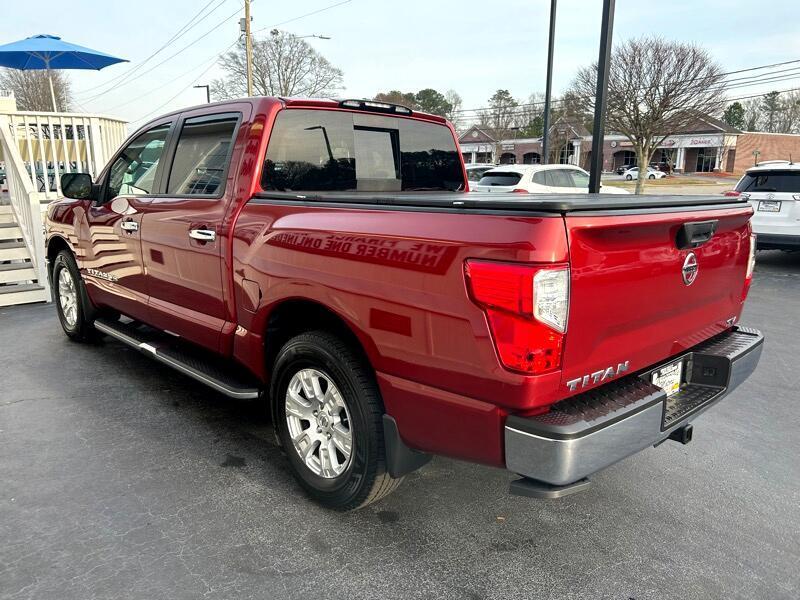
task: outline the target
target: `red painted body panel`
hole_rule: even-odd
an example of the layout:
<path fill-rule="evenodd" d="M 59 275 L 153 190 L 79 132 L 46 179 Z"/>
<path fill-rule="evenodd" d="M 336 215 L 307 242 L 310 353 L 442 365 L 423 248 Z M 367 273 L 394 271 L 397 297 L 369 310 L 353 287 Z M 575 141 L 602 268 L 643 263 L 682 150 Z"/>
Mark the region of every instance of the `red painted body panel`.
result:
<path fill-rule="evenodd" d="M 742 294 L 748 262 L 751 207 L 743 206 L 739 208 L 693 212 L 670 212 L 662 214 L 630 214 L 622 216 L 567 216 L 566 221 L 570 247 L 571 273 L 570 316 L 563 360 L 563 383 L 629 360 L 630 373 L 649 366 L 728 329 L 740 315 L 743 307 Z M 712 239 L 694 250 L 699 266 L 697 278 L 689 287 L 682 280 L 682 267 L 689 250 L 679 250 L 674 243 L 679 227 L 686 222 L 718 220 L 718 227 Z M 581 391 L 570 392 L 564 384 L 560 394 L 564 397 Z"/>
<path fill-rule="evenodd" d="M 102 215 L 103 208 L 84 201 L 61 200 L 50 208 L 47 239 L 66 239 L 78 258 L 91 299 L 238 360 L 268 385 L 265 355 L 272 347 L 265 331 L 271 315 L 282 303 L 299 299 L 320 304 L 337 315 L 357 337 L 375 371 L 388 415 L 395 417 L 404 441 L 413 448 L 497 466 L 503 466 L 503 423 L 508 412 L 532 414 L 569 395 L 564 381 L 619 361 L 631 360 L 631 370 L 657 362 L 725 328 L 725 319 L 739 315 L 746 262 L 749 209 L 706 211 L 701 218 L 719 218 L 721 225 L 713 241 L 697 251 L 701 273 L 691 289 L 679 282 L 682 253 L 674 248 L 674 232 L 680 223 L 698 218 L 695 212 L 642 215 L 565 217 L 557 213 L 545 216 L 387 207 L 337 206 L 256 198 L 270 132 L 278 112 L 294 108 L 339 110 L 334 101 L 257 98 L 201 107 L 169 118 L 239 110 L 246 114 L 236 139 L 224 197 L 217 200 L 158 197 L 134 200 L 132 217 L 141 221 L 138 263 L 135 244 L 118 229 L 123 215 Z M 571 263 L 572 293 L 563 370 L 531 377 L 507 370 L 499 362 L 483 310 L 468 298 L 463 271 L 466 259 L 532 263 Z M 119 278 L 115 283 L 93 277 L 86 270 L 106 257 Z M 201 225 L 216 229 L 217 241 L 201 245 L 187 238 L 188 229 Z M 440 127 L 441 117 L 414 115 Z"/>
<path fill-rule="evenodd" d="M 462 267 L 467 258 L 528 262 L 564 262 L 568 255 L 562 217 L 512 217 L 447 213 L 425 213 L 397 210 L 373 210 L 276 204 L 253 199 L 241 212 L 234 231 L 234 286 L 241 305 L 243 279 L 257 282 L 263 296 L 257 312 L 239 311 L 239 325 L 256 336 L 265 331 L 270 312 L 287 300 L 299 298 L 314 301 L 336 312 L 358 336 L 376 372 L 397 382 L 384 399 L 407 443 L 443 454 L 460 455 L 461 451 L 480 454 L 482 462 L 497 462 L 499 427 L 492 438 L 472 438 L 468 448 L 454 445 L 451 435 L 463 440 L 458 432 L 441 431 L 438 437 L 427 436 L 430 426 L 414 409 L 453 414 L 463 397 L 464 418 L 475 421 L 474 402 L 499 405 L 505 410 L 525 410 L 556 395 L 560 379 L 558 372 L 533 378 L 507 371 L 499 364 L 483 311 L 467 297 Z M 247 333 L 236 340 L 235 355 L 257 373 L 263 368 L 263 355 L 252 351 L 261 341 L 252 342 Z M 420 404 L 415 401 L 392 407 L 402 380 L 421 389 L 437 390 Z M 500 411 L 482 413 L 494 423 Z"/>

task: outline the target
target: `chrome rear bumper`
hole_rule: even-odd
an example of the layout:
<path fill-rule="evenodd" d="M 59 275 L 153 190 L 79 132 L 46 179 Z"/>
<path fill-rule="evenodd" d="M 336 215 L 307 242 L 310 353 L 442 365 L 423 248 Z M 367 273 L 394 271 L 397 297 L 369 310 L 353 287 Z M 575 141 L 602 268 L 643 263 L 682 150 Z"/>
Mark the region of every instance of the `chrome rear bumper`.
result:
<path fill-rule="evenodd" d="M 555 404 L 549 413 L 533 418 L 510 416 L 505 424 L 505 456 L 507 468 L 516 473 L 551 485 L 562 486 L 576 482 L 641 450 L 665 440 L 672 432 L 688 424 L 690 420 L 718 402 L 739 385 L 756 369 L 765 339 L 759 331 L 741 326 L 735 328 L 700 344 L 682 355 L 669 360 L 643 373 L 627 377 Z M 684 360 L 684 382 L 680 391 L 668 398 L 665 391 L 651 383 L 650 374 L 660 367 L 678 360 Z"/>

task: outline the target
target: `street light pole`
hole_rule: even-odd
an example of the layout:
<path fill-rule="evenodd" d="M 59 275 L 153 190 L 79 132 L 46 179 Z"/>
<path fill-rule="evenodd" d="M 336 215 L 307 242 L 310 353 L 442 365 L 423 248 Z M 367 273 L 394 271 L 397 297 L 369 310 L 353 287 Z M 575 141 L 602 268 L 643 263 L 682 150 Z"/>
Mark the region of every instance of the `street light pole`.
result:
<path fill-rule="evenodd" d="M 206 92 L 207 103 L 211 103 L 210 96 L 210 86 L 208 85 L 195 85 L 192 87 L 197 88 L 205 88 Z"/>
<path fill-rule="evenodd" d="M 549 138 L 550 116 L 552 85 L 553 57 L 557 0 L 551 0 L 548 51 L 546 81 L 545 102 L 543 120 L 542 153 L 542 164 L 547 164 L 549 161 Z"/>
<path fill-rule="evenodd" d="M 603 151 L 605 116 L 607 99 L 608 78 L 611 54 L 615 0 L 604 0 L 603 4 L 602 23 L 599 54 L 597 69 L 597 84 L 596 88 L 594 121 L 592 143 L 592 153 L 590 170 L 589 193 L 599 193 L 600 188 L 603 160 Z"/>
<path fill-rule="evenodd" d="M 246 73 L 247 95 L 249 97 L 253 96 L 252 57 L 251 19 L 250 12 L 250 0 L 244 0 L 245 15 L 244 19 L 245 21 L 244 26 L 246 57 Z"/>

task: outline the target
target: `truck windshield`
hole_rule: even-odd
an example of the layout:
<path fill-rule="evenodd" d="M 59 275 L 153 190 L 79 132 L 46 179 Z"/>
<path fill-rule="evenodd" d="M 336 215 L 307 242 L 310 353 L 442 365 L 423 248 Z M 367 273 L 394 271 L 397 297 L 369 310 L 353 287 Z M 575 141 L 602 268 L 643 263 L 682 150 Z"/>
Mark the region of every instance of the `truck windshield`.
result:
<path fill-rule="evenodd" d="M 800 192 L 800 171 L 760 171 L 758 172 L 746 173 L 735 189 L 740 192 L 785 192 L 796 193 Z"/>
<path fill-rule="evenodd" d="M 374 192 L 446 190 L 455 191 L 463 189 L 464 181 L 460 155 L 450 129 L 442 125 L 409 119 L 343 111 L 288 109 L 279 113 L 270 136 L 262 178 L 262 189 L 282 191 L 357 191 Z"/>

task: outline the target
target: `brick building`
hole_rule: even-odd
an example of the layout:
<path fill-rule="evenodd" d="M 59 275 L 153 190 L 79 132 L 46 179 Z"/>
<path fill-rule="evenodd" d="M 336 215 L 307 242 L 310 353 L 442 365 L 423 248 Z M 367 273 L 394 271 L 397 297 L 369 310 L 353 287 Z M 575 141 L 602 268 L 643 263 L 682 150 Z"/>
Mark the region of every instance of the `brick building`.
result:
<path fill-rule="evenodd" d="M 669 166 L 677 172 L 696 172 L 733 171 L 736 167 L 737 156 L 741 156 L 741 152 L 737 151 L 737 138 L 744 133 L 717 119 L 704 115 L 698 115 L 694 121 L 679 131 L 665 138 L 656 150 L 651 162 Z M 475 124 L 460 135 L 459 140 L 466 163 L 496 163 L 505 164 L 522 163 L 526 164 L 542 162 L 541 138 L 504 138 L 492 130 Z M 551 127 L 551 146 L 558 162 L 573 164 L 588 168 L 591 158 L 592 135 L 582 124 L 558 120 Z M 636 157 L 631 142 L 623 135 L 609 134 L 604 137 L 603 154 L 603 171 L 611 171 L 621 166 L 636 164 Z"/>
<path fill-rule="evenodd" d="M 800 134 L 777 134 L 758 132 L 744 132 L 738 136 L 733 171 L 738 174 L 754 165 L 756 161 L 777 160 L 789 160 L 800 161 Z"/>

